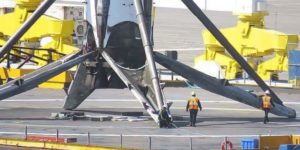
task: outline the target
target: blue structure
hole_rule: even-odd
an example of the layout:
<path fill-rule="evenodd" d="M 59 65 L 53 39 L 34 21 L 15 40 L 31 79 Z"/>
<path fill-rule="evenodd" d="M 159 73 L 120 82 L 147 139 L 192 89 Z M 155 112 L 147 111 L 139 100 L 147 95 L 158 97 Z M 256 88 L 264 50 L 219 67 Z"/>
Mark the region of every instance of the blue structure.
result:
<path fill-rule="evenodd" d="M 290 144 L 281 144 L 278 150 L 293 150 L 293 149 L 295 146 L 296 145 Z"/>
<path fill-rule="evenodd" d="M 289 57 L 288 55 L 289 61 L 288 59 L 289 63 L 288 61 L 289 67 L 289 80 L 300 79 L 300 51 L 294 50 L 290 51 L 289 52 Z"/>
<path fill-rule="evenodd" d="M 252 149 L 258 149 L 258 139 L 252 138 L 245 138 L 241 139 L 240 145 L 241 143 L 241 147 L 243 150 Z"/>

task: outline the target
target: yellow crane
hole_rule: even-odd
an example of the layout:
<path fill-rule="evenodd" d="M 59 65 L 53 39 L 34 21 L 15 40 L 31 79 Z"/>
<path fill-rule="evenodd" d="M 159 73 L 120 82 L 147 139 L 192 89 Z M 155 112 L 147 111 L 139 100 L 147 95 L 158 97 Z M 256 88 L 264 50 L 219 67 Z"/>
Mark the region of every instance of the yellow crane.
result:
<path fill-rule="evenodd" d="M 264 19 L 264 17 L 269 14 L 266 12 L 253 12 L 255 13 L 238 14 L 238 21 L 236 26 L 228 28 L 221 29 L 221 31 L 230 42 L 236 49 L 247 61 L 257 72 L 262 79 L 267 80 L 271 78 L 276 79 L 279 72 L 288 71 L 288 51 L 296 48 L 299 40 L 297 35 L 290 35 L 280 32 L 272 30 L 266 29 Z M 225 51 L 221 44 L 217 42 L 213 35 L 206 30 L 202 34 L 204 40 L 205 48 L 205 53 L 195 59 L 195 65 L 202 61 L 213 61 L 219 64 L 224 71 L 226 79 L 234 79 L 242 74 L 241 68 L 237 62 L 228 54 Z M 270 57 L 272 58 L 265 58 Z"/>
<path fill-rule="evenodd" d="M 58 59 L 64 55 L 71 53 L 79 49 L 73 45 L 72 37 L 74 26 L 74 20 L 61 20 L 50 16 L 42 15 L 39 19 L 26 33 L 20 40 L 16 47 L 21 47 L 20 51 L 13 50 L 12 49 L 10 53 L 14 56 L 21 56 L 30 54 L 35 56 L 32 61 L 36 63 L 36 66 L 42 66 L 50 62 Z M 2 45 L 14 34 L 33 12 L 41 2 L 43 0 L 16 0 L 16 5 L 14 11 L 0 16 L 0 45 Z M 6 79 L 10 77 L 16 78 L 20 76 L 33 70 L 32 68 L 10 68 L 0 67 L 0 76 L 2 80 Z M 42 87 L 55 88 L 63 88 L 66 83 L 70 82 L 69 74 L 66 72 L 49 80 L 50 81 L 41 85 Z M 22 48 L 23 45 L 38 45 L 33 47 L 41 50 L 37 50 Z M 48 38 L 48 42 L 44 45 L 40 45 L 40 41 L 44 38 Z M 12 59 L 8 61 L 10 61 L 13 63 L 20 63 L 20 59 Z M 44 61 L 49 60 L 51 61 Z"/>

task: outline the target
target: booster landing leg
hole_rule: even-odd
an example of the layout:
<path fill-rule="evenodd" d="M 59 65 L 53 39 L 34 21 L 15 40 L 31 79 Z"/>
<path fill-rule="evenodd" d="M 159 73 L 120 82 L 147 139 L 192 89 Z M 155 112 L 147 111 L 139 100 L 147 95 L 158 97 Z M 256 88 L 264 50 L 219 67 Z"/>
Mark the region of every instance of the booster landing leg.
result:
<path fill-rule="evenodd" d="M 136 16 L 138 20 L 139 28 L 145 52 L 146 57 L 149 67 L 152 83 L 154 90 L 155 95 L 159 109 L 160 113 L 168 113 L 164 116 L 170 116 L 169 111 L 163 111 L 163 109 L 168 109 L 168 107 L 166 107 L 166 102 L 164 102 L 161 88 L 159 79 L 158 78 L 157 71 L 153 57 L 153 48 L 151 43 L 149 34 L 147 30 L 147 26 L 145 21 L 142 7 L 141 0 L 134 0 L 134 4 L 136 12 Z M 172 119 L 168 119 L 166 120 L 170 120 Z M 169 124 L 170 122 L 166 123 Z M 165 106 L 165 108 L 162 107 Z"/>

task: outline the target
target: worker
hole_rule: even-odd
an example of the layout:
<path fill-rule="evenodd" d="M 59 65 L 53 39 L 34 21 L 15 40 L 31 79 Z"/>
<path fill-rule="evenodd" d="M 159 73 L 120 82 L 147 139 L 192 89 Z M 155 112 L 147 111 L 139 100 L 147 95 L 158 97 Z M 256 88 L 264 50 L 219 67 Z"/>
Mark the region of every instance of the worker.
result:
<path fill-rule="evenodd" d="M 200 111 L 202 111 L 202 107 L 200 101 L 198 97 L 196 97 L 196 95 L 194 91 L 191 92 L 192 97 L 188 99 L 187 105 L 186 106 L 186 110 L 187 112 L 190 111 L 190 126 L 194 126 L 195 128 L 196 119 L 198 111 L 198 106 L 200 109 Z"/>
<path fill-rule="evenodd" d="M 261 103 L 261 107 L 264 111 L 265 112 L 264 123 L 265 125 L 268 121 L 269 122 L 268 114 L 271 108 L 275 106 L 273 102 L 272 97 L 270 95 L 270 91 L 268 90 L 266 90 L 264 95 L 261 100 L 262 101 Z"/>
<path fill-rule="evenodd" d="M 168 105 L 164 104 L 162 109 L 159 113 L 159 119 L 160 123 L 159 124 L 161 128 L 164 127 L 169 128 L 172 122 L 172 120 L 169 115 L 167 108 L 167 106 Z"/>

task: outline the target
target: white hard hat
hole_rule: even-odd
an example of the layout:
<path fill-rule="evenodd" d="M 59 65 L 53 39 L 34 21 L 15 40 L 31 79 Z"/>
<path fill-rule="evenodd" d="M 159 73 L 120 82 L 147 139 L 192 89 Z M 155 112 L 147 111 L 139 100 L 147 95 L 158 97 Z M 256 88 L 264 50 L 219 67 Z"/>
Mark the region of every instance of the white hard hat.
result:
<path fill-rule="evenodd" d="M 192 91 L 191 94 L 193 96 L 195 96 L 196 95 L 194 91 Z"/>
<path fill-rule="evenodd" d="M 270 94 L 270 92 L 271 91 L 267 90 L 266 89 L 265 94 Z"/>
<path fill-rule="evenodd" d="M 164 104 L 163 107 L 167 108 L 167 104 Z"/>

